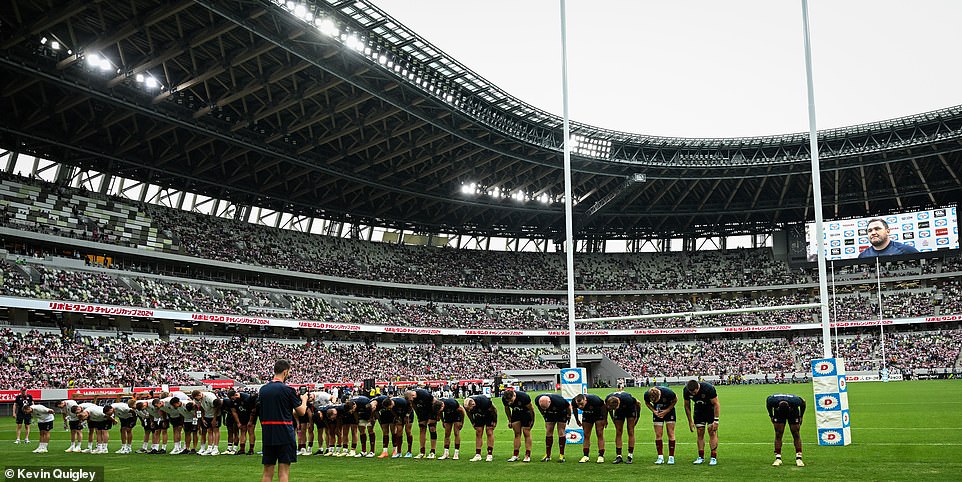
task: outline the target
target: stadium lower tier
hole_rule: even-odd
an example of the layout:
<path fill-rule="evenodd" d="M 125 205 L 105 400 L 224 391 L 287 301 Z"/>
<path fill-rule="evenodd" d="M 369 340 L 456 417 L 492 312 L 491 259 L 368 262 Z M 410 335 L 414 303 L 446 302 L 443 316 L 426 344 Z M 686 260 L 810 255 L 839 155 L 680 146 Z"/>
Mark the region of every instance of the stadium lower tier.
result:
<path fill-rule="evenodd" d="M 482 342 L 471 344 L 446 343 L 450 338 L 426 339 L 416 344 L 377 342 L 360 339 L 342 342 L 190 336 L 152 337 L 82 335 L 74 330 L 37 330 L 22 326 L 0 329 L 0 389 L 193 385 L 209 373 L 250 385 L 269 379 L 272 360 L 286 357 L 299 367 L 290 383 L 358 382 L 370 378 L 380 381 L 405 380 L 452 380 L 500 377 L 507 371 L 557 368 L 550 355 L 568 355 L 567 347 L 554 345 L 513 345 Z M 809 360 L 822 357 L 821 337 L 799 336 L 792 338 L 773 337 L 747 340 L 728 337 L 650 341 L 613 341 L 579 345 L 579 353 L 605 356 L 636 379 L 690 376 L 719 377 L 807 372 Z M 898 331 L 886 329 L 884 340 L 877 330 L 852 331 L 834 339 L 836 356 L 848 359 L 848 370 L 877 369 L 883 357 L 889 369 L 905 371 L 959 367 L 962 329 L 955 323 L 933 332 L 901 326 Z"/>

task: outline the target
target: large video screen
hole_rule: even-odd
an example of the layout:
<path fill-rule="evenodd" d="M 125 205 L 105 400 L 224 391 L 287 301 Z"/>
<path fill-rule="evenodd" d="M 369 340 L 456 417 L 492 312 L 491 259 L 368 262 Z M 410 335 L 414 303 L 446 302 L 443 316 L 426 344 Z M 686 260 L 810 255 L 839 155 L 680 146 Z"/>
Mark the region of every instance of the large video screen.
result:
<path fill-rule="evenodd" d="M 827 260 L 845 260 L 859 258 L 863 251 L 869 249 L 876 250 L 865 254 L 879 255 L 904 254 L 914 249 L 921 253 L 947 249 L 960 249 L 957 216 L 955 205 L 928 210 L 859 218 L 825 221 L 823 225 L 824 229 L 824 243 Z M 817 260 L 817 247 L 814 243 L 815 235 L 815 223 L 806 223 L 807 259 L 811 261 Z M 883 219 L 887 225 L 887 231 L 882 223 L 874 223 L 870 228 L 869 223 L 871 219 Z"/>

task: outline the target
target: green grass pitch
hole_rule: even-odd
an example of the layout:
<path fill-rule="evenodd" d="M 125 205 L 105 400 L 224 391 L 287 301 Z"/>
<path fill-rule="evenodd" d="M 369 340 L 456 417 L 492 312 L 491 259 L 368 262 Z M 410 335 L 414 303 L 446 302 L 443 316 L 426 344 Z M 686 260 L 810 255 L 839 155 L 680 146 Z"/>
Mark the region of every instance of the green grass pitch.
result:
<path fill-rule="evenodd" d="M 292 467 L 292 480 L 488 480 L 508 477 L 512 480 L 711 480 L 728 481 L 751 480 L 939 480 L 962 480 L 962 380 L 849 384 L 854 444 L 847 447 L 821 447 L 816 444 L 811 384 L 717 387 L 721 409 L 719 465 L 714 467 L 690 465 L 696 454 L 695 437 L 686 426 L 683 407 L 679 405 L 676 466 L 652 465 L 656 454 L 650 418 L 644 412 L 637 428 L 637 441 L 634 465 L 612 465 L 614 432 L 610 423 L 607 433 L 607 464 L 594 464 L 595 448 L 592 443 L 592 462 L 580 465 L 581 445 L 567 446 L 567 463 L 506 463 L 511 454 L 513 437 L 500 412 L 494 463 L 467 461 L 473 454 L 473 431 L 467 426 L 462 433 L 462 458 L 458 461 L 399 459 L 357 459 L 304 456 Z M 227 456 L 113 455 L 65 454 L 68 434 L 55 425 L 48 454 L 32 454 L 38 436 L 33 433 L 31 445 L 14 445 L 14 419 L 7 418 L 0 429 L 0 464 L 4 466 L 105 466 L 107 481 L 167 481 L 183 478 L 208 481 L 259 480 L 262 469 L 259 456 Z M 771 467 L 773 431 L 763 405 L 768 395 L 779 392 L 797 393 L 810 402 L 802 430 L 806 467 L 794 467 L 790 434 L 786 433 L 783 456 L 787 465 Z M 535 424 L 533 459 L 542 457 L 544 446 L 544 426 L 540 420 Z M 119 447 L 119 433 L 115 428 L 111 434 L 111 453 Z M 143 434 L 138 425 L 134 432 L 134 449 L 138 448 Z M 639 398 L 643 389 L 630 390 Z M 602 396 L 610 390 L 592 390 Z"/>

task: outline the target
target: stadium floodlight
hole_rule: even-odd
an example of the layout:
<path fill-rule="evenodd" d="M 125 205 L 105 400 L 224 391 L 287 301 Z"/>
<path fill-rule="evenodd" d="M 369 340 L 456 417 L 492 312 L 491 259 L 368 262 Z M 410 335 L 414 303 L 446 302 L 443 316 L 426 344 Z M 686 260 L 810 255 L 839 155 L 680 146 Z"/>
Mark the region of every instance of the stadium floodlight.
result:
<path fill-rule="evenodd" d="M 145 86 L 149 89 L 153 89 L 159 86 L 159 84 L 157 80 L 152 77 L 146 77 L 145 82 Z"/>
<path fill-rule="evenodd" d="M 42 37 L 40 41 L 41 45 L 47 45 L 45 44 L 49 41 L 48 40 L 46 37 Z"/>
<path fill-rule="evenodd" d="M 89 66 L 94 67 L 99 67 L 101 62 L 101 57 L 97 54 L 90 54 L 92 55 L 87 56 L 87 61 Z"/>
<path fill-rule="evenodd" d="M 525 196 L 524 192 L 519 190 L 514 193 L 513 198 L 517 201 L 521 202 L 525 200 Z"/>
<path fill-rule="evenodd" d="M 550 201 L 550 196 L 546 193 L 542 193 L 539 198 L 542 203 L 544 204 L 548 204 Z"/>
<path fill-rule="evenodd" d="M 51 41 L 50 46 L 51 49 L 56 51 L 60 49 L 60 43 L 57 41 Z"/>
<path fill-rule="evenodd" d="M 340 36 L 340 32 L 336 23 L 332 19 L 328 18 L 323 18 L 318 23 L 318 28 L 320 32 L 331 37 L 336 38 Z"/>
<path fill-rule="evenodd" d="M 387 63 L 387 57 L 384 55 L 380 55 L 378 58 L 378 62 L 382 65 L 386 65 Z"/>
<path fill-rule="evenodd" d="M 474 189 L 469 185 L 462 185 L 461 189 L 462 193 L 466 194 L 470 194 L 473 193 Z"/>
<path fill-rule="evenodd" d="M 143 75 L 138 73 L 135 77 L 135 81 L 139 83 L 143 83 L 145 79 Z"/>

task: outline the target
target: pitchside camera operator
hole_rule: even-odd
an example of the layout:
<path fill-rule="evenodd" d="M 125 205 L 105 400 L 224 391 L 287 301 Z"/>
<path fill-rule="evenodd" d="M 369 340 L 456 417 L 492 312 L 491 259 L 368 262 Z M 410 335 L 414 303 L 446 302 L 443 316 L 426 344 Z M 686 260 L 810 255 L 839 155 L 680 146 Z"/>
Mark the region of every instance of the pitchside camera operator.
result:
<path fill-rule="evenodd" d="M 262 482 L 270 482 L 273 478 L 276 464 L 278 467 L 278 481 L 285 482 L 289 481 L 290 464 L 296 461 L 296 441 L 293 425 L 293 412 L 302 417 L 305 413 L 308 395 L 306 390 L 302 390 L 298 393 L 284 382 L 290 377 L 291 365 L 288 360 L 278 359 L 274 366 L 274 377 L 271 382 L 262 386 L 259 392 L 262 435 L 262 462 L 264 466 Z"/>

